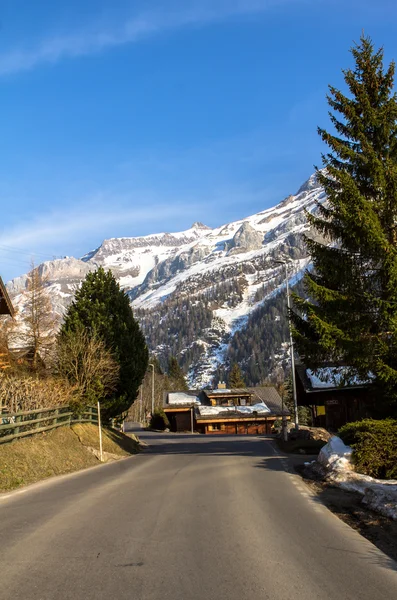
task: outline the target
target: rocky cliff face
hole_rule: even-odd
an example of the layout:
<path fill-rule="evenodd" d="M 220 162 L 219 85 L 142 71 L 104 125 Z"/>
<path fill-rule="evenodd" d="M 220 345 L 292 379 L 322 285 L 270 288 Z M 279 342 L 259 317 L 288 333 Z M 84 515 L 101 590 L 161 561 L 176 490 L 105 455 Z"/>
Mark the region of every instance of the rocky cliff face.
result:
<path fill-rule="evenodd" d="M 100 265 L 111 270 L 130 297 L 133 309 L 140 320 L 151 350 L 165 361 L 170 354 L 175 354 L 189 373 L 192 385 L 207 385 L 224 361 L 231 360 L 239 333 L 253 326 L 252 321 L 260 312 L 266 316 L 274 303 L 274 298 L 284 290 L 284 268 L 273 260 L 288 259 L 291 283 L 299 281 L 310 261 L 301 235 L 308 230 L 305 211 L 315 211 L 316 203 L 325 201 L 325 194 L 313 175 L 300 189 L 296 195 L 289 196 L 275 207 L 238 221 L 213 229 L 196 222 L 189 230 L 178 233 L 166 233 L 134 238 L 106 239 L 100 247 L 80 259 L 68 258 L 43 263 L 39 268 L 47 278 L 55 310 L 61 314 L 72 300 L 75 290 L 87 273 Z M 285 311 L 281 302 L 273 323 L 275 341 L 268 351 L 275 356 L 286 356 L 282 346 L 280 323 L 285 323 Z M 23 312 L 27 276 L 23 275 L 9 282 L 7 286 L 16 306 Z M 269 366 L 257 376 L 263 378 L 273 367 Z M 244 363 L 244 358 L 236 351 L 240 362 Z M 256 362 L 264 362 L 262 353 Z M 258 332 L 264 326 L 258 321 Z M 256 383 L 252 375 L 248 383 Z"/>

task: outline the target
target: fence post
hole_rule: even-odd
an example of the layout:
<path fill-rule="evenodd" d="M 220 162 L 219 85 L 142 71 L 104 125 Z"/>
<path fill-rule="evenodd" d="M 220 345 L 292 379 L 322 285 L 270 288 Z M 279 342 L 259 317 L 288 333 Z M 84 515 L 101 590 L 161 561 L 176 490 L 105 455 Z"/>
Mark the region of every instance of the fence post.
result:
<path fill-rule="evenodd" d="M 17 435 L 19 432 L 21 427 L 17 426 L 13 428 L 14 432 L 14 435 Z M 15 417 L 15 423 L 20 423 L 22 418 L 20 415 Z"/>
<path fill-rule="evenodd" d="M 100 404 L 99 400 L 97 404 L 98 416 L 98 421 L 99 437 L 100 455 L 100 459 L 102 463 L 103 461 L 103 453 L 102 438 L 101 419 L 100 408 Z"/>
<path fill-rule="evenodd" d="M 54 412 L 53 424 L 54 426 L 57 425 L 58 421 L 59 409 L 56 409 Z"/>
<path fill-rule="evenodd" d="M 41 419 L 43 413 L 41 412 L 36 414 L 35 415 L 35 416 L 37 419 Z M 40 427 L 41 425 L 41 423 L 35 423 L 34 425 L 34 429 L 36 429 Z"/>

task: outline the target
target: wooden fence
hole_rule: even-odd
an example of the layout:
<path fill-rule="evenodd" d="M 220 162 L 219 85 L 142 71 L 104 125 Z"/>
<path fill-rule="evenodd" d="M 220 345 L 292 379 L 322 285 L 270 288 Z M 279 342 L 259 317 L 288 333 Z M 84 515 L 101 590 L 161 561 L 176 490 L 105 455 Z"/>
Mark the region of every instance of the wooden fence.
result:
<path fill-rule="evenodd" d="M 40 409 L 15 413 L 0 414 L 0 444 L 24 437 L 51 430 L 61 426 L 70 425 L 74 423 L 82 423 L 86 422 L 91 423 L 98 424 L 98 412 L 96 407 L 89 407 L 82 413 L 78 415 L 72 411 L 69 406 L 60 406 L 46 409 Z"/>

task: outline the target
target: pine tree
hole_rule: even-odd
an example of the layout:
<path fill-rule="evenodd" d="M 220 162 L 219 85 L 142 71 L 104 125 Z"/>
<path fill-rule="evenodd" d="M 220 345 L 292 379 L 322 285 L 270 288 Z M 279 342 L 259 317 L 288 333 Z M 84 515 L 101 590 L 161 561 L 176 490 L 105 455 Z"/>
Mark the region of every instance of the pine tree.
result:
<path fill-rule="evenodd" d="M 128 296 L 122 291 L 110 271 L 106 272 L 101 266 L 97 271 L 88 274 L 81 287 L 76 293 L 74 301 L 68 309 L 60 335 L 83 328 L 87 331 L 88 335 L 97 336 L 102 339 L 119 366 L 119 380 L 116 391 L 111 397 L 105 398 L 103 404 L 106 416 L 110 418 L 118 415 L 127 410 L 135 400 L 148 365 L 148 351 L 144 337 L 133 315 L 130 305 Z"/>
<path fill-rule="evenodd" d="M 344 78 L 349 92 L 348 96 L 331 86 L 327 100 L 333 112 L 329 114 L 336 134 L 319 129 L 319 134 L 331 150 L 323 156 L 324 169 L 317 172 L 318 180 L 324 187 L 328 200 L 326 204 L 319 205 L 316 214 L 308 214 L 309 223 L 324 238 L 315 240 L 306 237 L 306 242 L 313 259 L 314 270 L 305 274 L 306 299 L 295 296 L 295 307 L 299 310 L 292 314 L 298 351 L 308 366 L 315 367 L 326 361 L 343 362 L 351 367 L 350 374 L 366 378 L 371 371 L 384 396 L 394 396 L 397 383 L 397 137 L 397 100 L 393 92 L 394 62 L 385 70 L 383 64 L 383 49 L 375 51 L 371 39 L 362 36 L 360 43 L 351 49 L 355 62 L 354 69 L 344 70 Z"/>
<path fill-rule="evenodd" d="M 186 391 L 189 389 L 186 380 L 185 376 L 176 358 L 174 357 L 170 357 L 168 365 L 168 376 L 171 381 L 172 386 L 177 390 L 182 391 Z"/>
<path fill-rule="evenodd" d="M 238 364 L 237 363 L 233 363 L 229 375 L 228 384 L 229 388 L 234 389 L 245 388 L 245 384 L 241 370 Z"/>

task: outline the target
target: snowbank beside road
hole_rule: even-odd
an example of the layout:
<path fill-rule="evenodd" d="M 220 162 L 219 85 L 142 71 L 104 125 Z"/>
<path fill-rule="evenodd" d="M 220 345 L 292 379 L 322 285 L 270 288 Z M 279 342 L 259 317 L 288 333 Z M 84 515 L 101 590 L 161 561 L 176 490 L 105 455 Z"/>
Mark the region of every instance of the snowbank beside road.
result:
<path fill-rule="evenodd" d="M 362 502 L 375 511 L 397 521 L 397 480 L 386 481 L 377 479 L 355 472 L 352 462 L 353 449 L 345 445 L 339 437 L 335 436 L 320 450 L 318 461 L 326 471 L 326 480 L 348 491 L 352 491 L 360 493 L 363 497 Z"/>

